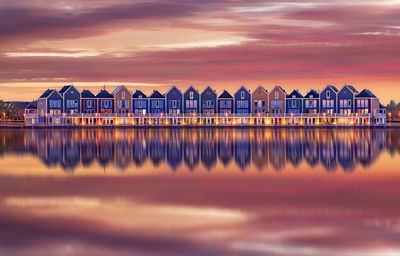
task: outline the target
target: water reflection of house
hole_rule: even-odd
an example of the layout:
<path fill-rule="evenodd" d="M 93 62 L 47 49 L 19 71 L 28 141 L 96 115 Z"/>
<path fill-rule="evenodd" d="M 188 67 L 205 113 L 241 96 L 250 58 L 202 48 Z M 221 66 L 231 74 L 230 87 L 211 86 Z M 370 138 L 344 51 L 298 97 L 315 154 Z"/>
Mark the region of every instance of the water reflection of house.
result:
<path fill-rule="evenodd" d="M 337 147 L 338 151 L 338 161 L 341 167 L 346 171 L 350 171 L 354 170 L 356 164 L 355 161 L 355 157 L 354 153 L 355 149 L 354 150 L 354 145 L 350 140 L 350 139 L 346 137 L 343 139 L 338 141 Z"/>
<path fill-rule="evenodd" d="M 283 129 L 282 130 L 277 129 L 272 131 L 272 135 L 271 139 L 268 144 L 269 148 L 268 151 L 269 155 L 269 159 L 272 166 L 276 171 L 283 169 L 286 164 L 286 154 Z"/>
<path fill-rule="evenodd" d="M 303 149 L 304 147 L 303 154 L 305 159 L 309 166 L 312 167 L 316 166 L 319 162 L 320 149 L 319 144 L 319 139 L 317 136 L 318 133 L 313 129 L 309 130 L 305 130 L 305 137 L 303 143 Z"/>
<path fill-rule="evenodd" d="M 147 142 L 146 138 L 142 132 L 138 134 L 137 133 L 131 145 L 132 153 L 132 158 L 135 163 L 138 167 L 142 165 L 145 161 L 147 157 L 148 150 L 147 146 Z M 139 130 L 142 131 L 144 130 Z"/>
<path fill-rule="evenodd" d="M 192 171 L 193 171 L 198 164 L 200 159 L 200 139 L 198 135 L 198 132 L 193 130 L 193 131 L 188 132 L 190 133 L 188 134 L 185 133 L 183 143 L 183 155 L 184 161 L 187 167 Z"/>
<path fill-rule="evenodd" d="M 125 170 L 129 165 L 131 161 L 132 154 L 131 153 L 131 148 L 128 142 L 125 138 L 122 139 L 115 142 L 115 146 L 114 163 L 116 167 L 120 170 Z"/>
<path fill-rule="evenodd" d="M 261 170 L 267 167 L 268 163 L 268 149 L 266 141 L 264 134 L 264 130 L 255 130 L 254 132 L 254 136 L 252 140 L 252 149 L 251 153 L 252 159 L 253 164 L 257 167 L 258 170 Z"/>
<path fill-rule="evenodd" d="M 77 167 L 80 162 L 80 142 L 78 141 L 73 140 L 69 141 L 65 141 L 63 153 L 63 160 L 61 163 L 62 168 L 66 171 L 72 171 Z"/>
<path fill-rule="evenodd" d="M 200 145 L 201 143 L 201 158 L 202 162 L 207 169 L 209 170 L 216 164 L 217 160 L 217 151 L 215 134 L 215 130 L 213 129 L 208 130 L 208 129 L 204 131 L 202 135 Z"/>
<path fill-rule="evenodd" d="M 85 139 L 87 140 L 82 141 L 81 148 L 81 160 L 83 165 L 86 166 L 90 165 L 93 161 L 95 159 L 96 153 L 96 146 L 93 140 Z"/>
<path fill-rule="evenodd" d="M 320 149 L 320 160 L 322 164 L 328 172 L 335 171 L 337 167 L 337 149 L 336 144 L 337 144 L 332 131 L 326 131 L 323 138 L 321 138 Z"/>
<path fill-rule="evenodd" d="M 235 138 L 234 148 L 235 150 L 234 154 L 235 158 L 235 163 L 239 166 L 241 170 L 245 170 L 246 167 L 250 164 L 251 156 L 251 149 L 250 138 L 248 132 L 248 130 L 239 130 L 238 133 Z"/>
<path fill-rule="evenodd" d="M 159 132 L 152 134 L 152 136 L 149 136 L 149 141 L 148 143 L 150 158 L 153 164 L 153 165 L 158 166 L 165 158 L 165 146 L 164 141 L 162 135 L 161 137 Z"/>
<path fill-rule="evenodd" d="M 113 159 L 114 151 L 114 145 L 110 142 L 104 140 L 98 144 L 101 146 L 97 147 L 97 158 L 100 165 L 104 167 Z"/>
<path fill-rule="evenodd" d="M 182 147 L 181 138 L 179 135 L 179 129 L 174 129 L 172 130 L 168 130 L 170 131 L 166 145 L 166 154 L 167 162 L 173 170 L 176 170 L 182 161 Z"/>
<path fill-rule="evenodd" d="M 227 166 L 229 162 L 230 162 L 232 158 L 234 153 L 234 149 L 233 140 L 234 140 L 233 135 L 233 131 L 229 129 L 222 129 L 224 130 L 219 130 L 218 143 L 218 156 L 224 166 Z"/>
<path fill-rule="evenodd" d="M 300 135 L 299 137 L 299 132 L 297 133 L 293 133 L 295 132 L 291 131 L 288 136 L 287 140 L 286 141 L 286 156 L 288 161 L 295 167 L 299 165 L 302 160 L 303 156 L 303 140 L 302 142 Z"/>

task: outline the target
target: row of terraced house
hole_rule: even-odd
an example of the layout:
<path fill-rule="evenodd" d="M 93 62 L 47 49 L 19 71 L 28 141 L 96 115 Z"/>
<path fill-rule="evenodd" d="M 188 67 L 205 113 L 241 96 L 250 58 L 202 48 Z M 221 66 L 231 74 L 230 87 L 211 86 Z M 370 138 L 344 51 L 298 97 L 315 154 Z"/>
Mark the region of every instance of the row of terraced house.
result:
<path fill-rule="evenodd" d="M 339 91 L 335 86 L 329 85 L 322 91 L 310 90 L 303 96 L 297 89 L 288 94 L 281 86 L 276 86 L 269 92 L 261 86 L 257 87 L 253 92 L 242 86 L 232 95 L 225 89 L 219 94 L 209 86 L 201 93 L 192 86 L 183 92 L 174 85 L 165 95 L 155 89 L 149 96 L 139 90 L 132 92 L 126 87 L 122 85 L 117 87 L 110 93 L 105 88 L 100 90 L 96 95 L 88 90 L 79 91 L 72 85 L 67 85 L 60 90 L 48 89 L 37 99 L 37 105 L 32 104 L 28 106 L 25 112 L 26 125 L 79 125 L 120 124 L 124 125 L 179 124 L 204 124 L 217 125 L 221 123 L 228 125 L 237 124 L 331 124 L 386 124 L 386 109 L 380 104 L 379 100 L 371 91 L 366 89 L 359 91 L 350 85 L 344 85 Z"/>

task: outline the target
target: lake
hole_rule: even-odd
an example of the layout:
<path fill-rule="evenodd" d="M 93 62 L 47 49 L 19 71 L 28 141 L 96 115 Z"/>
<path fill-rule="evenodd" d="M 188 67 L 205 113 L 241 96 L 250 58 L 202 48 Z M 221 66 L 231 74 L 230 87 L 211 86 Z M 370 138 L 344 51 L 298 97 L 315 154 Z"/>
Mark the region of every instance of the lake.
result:
<path fill-rule="evenodd" d="M 153 255 L 264 255 L 335 256 L 339 255 L 382 256 L 400 255 L 400 129 L 338 128 L 318 128 L 190 129 L 114 129 L 0 129 L 0 255 Z"/>

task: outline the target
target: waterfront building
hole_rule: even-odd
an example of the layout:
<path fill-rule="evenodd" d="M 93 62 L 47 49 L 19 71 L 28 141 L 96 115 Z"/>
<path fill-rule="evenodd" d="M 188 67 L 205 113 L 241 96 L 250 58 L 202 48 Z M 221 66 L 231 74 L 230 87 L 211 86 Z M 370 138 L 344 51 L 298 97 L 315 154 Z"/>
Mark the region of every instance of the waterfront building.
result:
<path fill-rule="evenodd" d="M 303 113 L 306 114 L 315 114 L 319 113 L 319 93 L 315 90 L 313 89 L 309 91 L 303 99 Z"/>
<path fill-rule="evenodd" d="M 80 108 L 81 110 L 80 103 L 80 92 L 72 85 L 65 85 L 59 92 L 59 93 L 63 98 L 63 113 L 69 113 L 73 114 L 76 113 L 80 113 Z"/>
<path fill-rule="evenodd" d="M 235 99 L 234 106 L 234 113 L 239 114 L 250 114 L 251 112 L 251 95 L 249 91 L 243 86 L 241 86 L 239 90 L 234 94 L 234 101 Z"/>
<path fill-rule="evenodd" d="M 168 114 L 169 115 L 175 116 L 179 115 L 183 112 L 182 109 L 182 105 L 183 97 L 182 93 L 176 86 L 172 86 L 172 87 L 166 94 L 166 103 L 167 103 L 166 107 L 166 111 Z"/>
<path fill-rule="evenodd" d="M 303 106 L 303 95 L 297 90 L 293 90 L 286 98 L 286 112 L 289 113 L 299 114 L 302 113 Z"/>
<path fill-rule="evenodd" d="M 271 91 L 269 95 L 269 109 L 270 107 L 269 113 L 275 115 L 283 115 L 286 111 L 286 91 L 280 86 L 275 86 Z"/>
<path fill-rule="evenodd" d="M 338 93 L 338 110 L 337 112 L 342 115 L 349 115 L 353 113 L 355 113 L 355 105 L 354 107 L 355 100 L 355 96 L 359 93 L 353 86 L 349 85 L 344 85 L 344 86 Z"/>
<path fill-rule="evenodd" d="M 200 96 L 198 90 L 197 90 L 192 86 L 191 86 L 184 92 L 183 97 L 183 102 L 184 102 L 183 106 L 184 110 L 183 112 L 186 114 L 196 115 L 196 114 L 200 113 Z"/>
<path fill-rule="evenodd" d="M 114 113 L 114 97 L 109 92 L 104 89 L 102 89 L 96 96 L 97 99 L 98 113 L 105 114 L 109 114 Z"/>
<path fill-rule="evenodd" d="M 97 107 L 97 99 L 95 95 L 91 92 L 88 90 L 83 90 L 81 93 L 81 113 L 96 113 L 98 108 Z"/>
<path fill-rule="evenodd" d="M 256 90 L 253 91 L 252 96 L 252 113 L 257 114 L 264 114 L 268 113 L 268 91 L 261 86 L 258 86 Z"/>
<path fill-rule="evenodd" d="M 165 96 L 161 94 L 158 90 L 154 90 L 152 94 L 150 95 L 149 104 L 150 104 L 149 108 L 149 112 L 152 114 L 160 114 L 165 113 Z"/>
<path fill-rule="evenodd" d="M 116 88 L 112 93 L 112 94 L 114 98 L 114 107 L 115 113 L 120 114 L 124 114 L 131 113 L 130 101 L 131 103 L 132 101 L 132 96 L 130 91 L 123 85 L 121 85 Z"/>
<path fill-rule="evenodd" d="M 38 114 L 42 117 L 44 117 L 48 115 L 60 115 L 63 111 L 63 97 L 54 89 L 48 89 L 39 97 L 37 106 L 38 110 Z"/>
<path fill-rule="evenodd" d="M 148 111 L 149 106 L 148 102 L 149 100 L 145 94 L 141 91 L 140 90 L 136 90 L 135 93 L 132 94 L 132 113 L 136 115 L 145 115 Z"/>
<path fill-rule="evenodd" d="M 214 115 L 216 112 L 217 114 L 217 94 L 210 86 L 206 86 L 208 87 L 201 93 L 201 111 L 203 115 Z"/>
<path fill-rule="evenodd" d="M 320 113 L 331 115 L 337 113 L 337 95 L 339 91 L 338 90 L 335 86 L 329 85 L 320 93 Z"/>
<path fill-rule="evenodd" d="M 30 118 L 25 118 L 25 123 L 30 126 L 35 125 L 35 124 L 37 120 L 37 113 L 38 115 L 37 105 L 33 103 L 31 103 L 27 105 L 24 112 L 25 116 L 25 117 L 30 116 Z"/>
<path fill-rule="evenodd" d="M 376 117 L 379 112 L 379 99 L 369 90 L 365 89 L 360 92 L 360 93 L 356 95 L 356 113 L 361 114 L 371 114 Z"/>
<path fill-rule="evenodd" d="M 234 100 L 231 94 L 225 90 L 224 90 L 222 94 L 218 97 L 217 101 L 218 105 L 218 113 L 221 114 L 232 114 L 234 113 L 234 109 L 233 104 L 234 106 Z"/>

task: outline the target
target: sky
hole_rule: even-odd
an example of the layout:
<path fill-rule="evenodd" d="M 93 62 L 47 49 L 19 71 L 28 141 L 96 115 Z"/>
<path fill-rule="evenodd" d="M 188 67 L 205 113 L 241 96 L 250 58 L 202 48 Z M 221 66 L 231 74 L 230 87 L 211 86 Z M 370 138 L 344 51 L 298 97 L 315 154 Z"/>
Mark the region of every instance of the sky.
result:
<path fill-rule="evenodd" d="M 192 0 L 116 1 L 96 0 L 85 1 L 35 0 L 1 0 L 0 8 L 0 98 L 7 100 L 30 100 L 38 98 L 45 88 L 60 88 L 66 84 L 75 84 L 79 89 L 86 88 L 96 93 L 105 85 L 111 90 L 117 85 L 124 84 L 132 90 L 140 89 L 148 93 L 155 89 L 166 91 L 173 85 L 185 90 L 190 84 L 202 91 L 209 84 L 220 93 L 224 88 L 233 91 L 244 85 L 251 90 L 262 84 L 269 91 L 277 84 L 289 90 L 298 89 L 304 94 L 311 88 L 321 90 L 329 83 L 340 88 L 345 84 L 351 84 L 360 90 L 364 88 L 371 89 L 386 104 L 390 99 L 399 100 L 400 84 L 400 0 L 328 1 L 289 1 Z"/>

